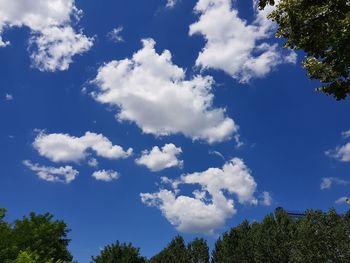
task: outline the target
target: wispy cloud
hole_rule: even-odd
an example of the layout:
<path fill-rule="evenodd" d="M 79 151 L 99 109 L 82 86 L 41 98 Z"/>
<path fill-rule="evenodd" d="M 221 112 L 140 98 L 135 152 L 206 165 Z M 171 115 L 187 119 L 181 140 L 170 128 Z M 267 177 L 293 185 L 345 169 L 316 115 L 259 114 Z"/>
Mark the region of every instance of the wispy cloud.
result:
<path fill-rule="evenodd" d="M 343 180 L 335 177 L 325 177 L 321 179 L 320 189 L 322 190 L 331 188 L 333 184 L 342 185 L 350 185 L 350 181 Z"/>
<path fill-rule="evenodd" d="M 111 40 L 116 43 L 124 42 L 124 40 L 122 36 L 121 35 L 122 30 L 123 32 L 123 27 L 121 26 L 119 26 L 115 28 L 107 34 L 107 37 Z"/>

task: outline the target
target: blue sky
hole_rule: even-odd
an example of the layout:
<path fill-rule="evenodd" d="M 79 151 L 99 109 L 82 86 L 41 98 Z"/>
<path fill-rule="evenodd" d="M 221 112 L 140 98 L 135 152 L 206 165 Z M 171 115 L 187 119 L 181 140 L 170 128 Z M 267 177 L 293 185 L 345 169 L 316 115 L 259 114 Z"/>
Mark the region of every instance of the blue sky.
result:
<path fill-rule="evenodd" d="M 28 0 L 17 0 L 10 3 L 0 1 L 0 69 L 1 73 L 0 98 L 0 164 L 0 206 L 8 208 L 8 219 L 13 220 L 34 211 L 39 213 L 48 211 L 66 222 L 72 230 L 70 250 L 79 262 L 86 262 L 105 245 L 115 241 L 130 242 L 139 247 L 144 255 L 151 256 L 159 251 L 178 233 L 190 240 L 197 236 L 206 238 L 212 247 L 216 236 L 245 219 L 258 220 L 279 206 L 289 210 L 319 209 L 326 210 L 334 206 L 340 213 L 348 209 L 342 198 L 348 195 L 350 158 L 348 100 L 337 102 L 333 98 L 315 91 L 318 81 L 310 81 L 301 67 L 302 54 L 282 49 L 283 40 L 273 39 L 273 26 L 265 17 L 266 13 L 257 13 L 251 2 L 222 0 L 218 1 L 202 0 L 175 1 L 173 7 L 164 0 L 120 1 L 75 1 L 69 0 L 41 1 L 34 5 Z"/>

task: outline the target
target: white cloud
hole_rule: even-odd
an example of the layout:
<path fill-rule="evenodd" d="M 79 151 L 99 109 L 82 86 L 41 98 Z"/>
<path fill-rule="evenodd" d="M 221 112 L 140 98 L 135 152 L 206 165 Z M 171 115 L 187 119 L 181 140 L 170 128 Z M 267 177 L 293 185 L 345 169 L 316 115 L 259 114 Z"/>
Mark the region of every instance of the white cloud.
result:
<path fill-rule="evenodd" d="M 76 137 L 65 134 L 59 134 L 55 133 L 51 134 L 46 134 L 40 131 L 33 144 L 34 148 L 38 151 L 40 155 L 45 157 L 54 162 L 77 162 L 85 159 L 88 155 L 87 150 L 92 149 L 96 154 L 98 156 L 110 159 L 128 158 L 132 153 L 132 149 L 130 148 L 125 152 L 122 147 L 117 145 L 113 145 L 111 141 L 102 135 L 90 132 L 86 132 L 84 136 L 80 137 Z"/>
<path fill-rule="evenodd" d="M 123 27 L 121 26 L 117 26 L 119 27 L 115 28 L 107 34 L 107 37 L 111 40 L 116 43 L 123 42 L 124 42 L 124 40 L 122 36 L 119 34 L 123 31 Z"/>
<path fill-rule="evenodd" d="M 264 191 L 262 195 L 262 200 L 259 202 L 263 205 L 266 206 L 271 206 L 273 201 L 273 200 L 269 192 Z"/>
<path fill-rule="evenodd" d="M 92 167 L 97 167 L 99 163 L 98 162 L 96 158 L 90 158 L 88 162 L 88 165 Z"/>
<path fill-rule="evenodd" d="M 178 159 L 177 156 L 182 153 L 182 149 L 177 147 L 173 144 L 165 144 L 161 149 L 156 146 L 150 151 L 146 150 L 142 152 L 142 156 L 134 161 L 139 165 L 144 165 L 152 171 L 160 171 L 166 168 L 175 167 L 183 168 L 183 161 Z"/>
<path fill-rule="evenodd" d="M 189 174 L 181 176 L 181 180 L 162 180 L 163 182 L 172 184 L 173 191 L 162 189 L 156 193 L 142 193 L 141 198 L 142 202 L 149 206 L 153 206 L 159 208 L 170 223 L 176 227 L 180 232 L 213 234 L 215 229 L 219 228 L 224 226 L 226 220 L 236 213 L 233 199 L 224 195 L 235 195 L 238 199 L 238 203 L 255 205 L 258 203 L 254 195 L 257 186 L 250 172 L 241 159 L 235 158 L 225 164 L 222 169 L 215 168 L 211 168 L 203 172 Z M 201 187 L 193 192 L 193 197 L 183 195 L 179 195 L 178 185 L 187 184 L 200 186 Z"/>
<path fill-rule="evenodd" d="M 209 154 L 214 155 L 215 155 L 221 158 L 225 161 L 225 158 L 223 154 L 218 151 L 209 151 Z"/>
<path fill-rule="evenodd" d="M 76 177 L 79 173 L 78 171 L 74 169 L 70 166 L 58 167 L 60 168 L 53 167 L 41 166 L 38 164 L 34 164 L 29 161 L 30 160 L 26 160 L 22 162 L 28 168 L 36 173 L 40 179 L 51 182 L 59 182 L 68 184 L 72 182 Z"/>
<path fill-rule="evenodd" d="M 342 137 L 345 138 L 345 139 L 350 137 L 350 130 L 342 132 Z"/>
<path fill-rule="evenodd" d="M 167 0 L 167 2 L 166 7 L 169 8 L 173 8 L 175 6 L 178 1 L 179 0 Z"/>
<path fill-rule="evenodd" d="M 92 175 L 96 180 L 108 182 L 115 180 L 116 180 L 120 177 L 119 176 L 118 172 L 110 170 L 101 170 L 99 171 L 95 171 Z"/>
<path fill-rule="evenodd" d="M 7 94 L 9 93 L 5 94 L 5 100 L 8 101 L 12 101 L 14 98 L 12 94 Z"/>
<path fill-rule="evenodd" d="M 326 155 L 327 155 L 340 161 L 345 162 L 350 162 L 350 143 L 346 143 L 345 145 L 340 146 L 333 150 L 326 151 Z"/>
<path fill-rule="evenodd" d="M 225 109 L 219 108 L 213 108 L 213 95 L 211 91 L 214 80 L 210 77 L 196 76 L 189 80 L 185 80 L 185 71 L 172 63 L 171 58 L 171 53 L 167 50 L 161 54 L 157 54 L 154 47 L 156 41 L 149 39 L 143 41 L 144 47 L 134 54 L 132 58 L 118 61 L 113 61 L 101 67 L 94 82 L 99 87 L 99 92 L 93 93 L 94 98 L 99 102 L 108 104 L 117 107 L 119 111 L 116 118 L 120 121 L 129 121 L 134 122 L 141 128 L 144 133 L 160 136 L 181 133 L 190 138 L 205 140 L 211 143 L 227 140 L 237 131 L 238 127 L 233 120 L 225 116 Z"/>
<path fill-rule="evenodd" d="M 6 29 L 16 27 L 26 27 L 30 29 L 31 33 L 29 51 L 34 66 L 43 71 L 49 71 L 64 70 L 68 69 L 74 55 L 80 54 L 90 49 L 93 44 L 93 39 L 86 37 L 83 33 L 75 31 L 71 25 L 73 20 L 78 20 L 82 13 L 75 5 L 75 0 L 38 0 L 34 1 L 28 0 L 0 0 L 0 48 L 10 44 L 9 41 L 2 40 L 2 34 Z"/>
<path fill-rule="evenodd" d="M 350 181 L 346 181 L 335 177 L 326 177 L 322 178 L 320 186 L 321 190 L 328 189 L 334 184 L 343 185 L 349 185 L 350 183 Z"/>
<path fill-rule="evenodd" d="M 262 40 L 270 38 L 274 24 L 266 18 L 271 7 L 266 8 L 265 10 L 256 12 L 255 21 L 251 24 L 240 18 L 237 10 L 233 8 L 231 0 L 199 0 L 195 7 L 195 11 L 200 14 L 199 21 L 191 25 L 189 35 L 199 34 L 204 36 L 206 44 L 199 54 L 195 64 L 203 69 L 210 68 L 222 70 L 242 83 L 248 82 L 253 78 L 260 78 L 265 76 L 282 63 L 296 63 L 296 54 L 291 51 L 287 56 L 283 56 L 277 44 L 272 45 Z"/>
<path fill-rule="evenodd" d="M 326 151 L 325 154 L 328 156 L 338 160 L 338 161 L 345 162 L 350 162 L 350 142 L 343 145 L 336 147 L 335 149 Z M 345 140 L 346 139 L 350 137 L 350 130 L 348 131 L 346 131 L 342 132 L 342 136 Z"/>
<path fill-rule="evenodd" d="M 335 204 L 347 204 L 349 200 L 349 198 L 347 197 L 342 197 L 340 198 L 335 201 Z"/>

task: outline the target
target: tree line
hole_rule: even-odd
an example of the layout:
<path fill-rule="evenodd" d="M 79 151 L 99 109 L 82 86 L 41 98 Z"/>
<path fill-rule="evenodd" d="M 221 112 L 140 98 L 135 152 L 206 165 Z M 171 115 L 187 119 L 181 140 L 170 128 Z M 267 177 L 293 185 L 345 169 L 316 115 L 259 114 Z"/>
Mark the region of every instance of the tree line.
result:
<path fill-rule="evenodd" d="M 159 253 L 148 259 L 140 254 L 140 250 L 131 244 L 116 242 L 104 247 L 98 255 L 91 257 L 91 263 L 223 263 L 288 262 L 350 262 L 350 210 L 345 214 L 338 214 L 333 208 L 326 213 L 318 210 L 309 210 L 305 212 L 304 216 L 297 218 L 292 217 L 281 208 L 277 208 L 274 213 L 269 214 L 260 222 L 250 222 L 246 220 L 223 234 L 218 238 L 211 253 L 205 239 L 197 238 L 187 244 L 181 236 L 177 236 L 166 245 Z M 65 222 L 61 220 L 55 220 L 52 214 L 47 213 L 42 215 L 33 213 L 11 223 L 5 220 L 6 209 L 0 209 L 0 263 L 59 263 L 74 262 L 72 254 L 68 251 L 68 246 L 71 240 L 67 237 L 70 230 Z"/>

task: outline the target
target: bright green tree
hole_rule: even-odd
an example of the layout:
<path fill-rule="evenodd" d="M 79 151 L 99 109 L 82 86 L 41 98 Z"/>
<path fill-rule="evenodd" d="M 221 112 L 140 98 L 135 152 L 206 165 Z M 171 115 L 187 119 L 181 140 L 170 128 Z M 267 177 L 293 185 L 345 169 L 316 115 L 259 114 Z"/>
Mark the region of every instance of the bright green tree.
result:
<path fill-rule="evenodd" d="M 29 217 L 25 217 L 12 223 L 7 223 L 4 219 L 6 211 L 5 209 L 0 209 L 0 262 L 3 263 L 22 262 L 26 260 L 30 263 L 30 259 L 36 263 L 43 263 L 70 262 L 72 261 L 72 256 L 67 248 L 70 240 L 66 238 L 69 230 L 63 221 L 53 220 L 53 215 L 50 214 L 38 215 L 31 213 Z"/>
<path fill-rule="evenodd" d="M 18 255 L 16 259 L 10 262 L 13 263 L 37 263 L 39 260 L 39 256 L 34 253 L 27 251 L 21 251 Z"/>
<path fill-rule="evenodd" d="M 12 241 L 19 250 L 28 250 L 36 253 L 39 257 L 38 263 L 45 263 L 51 260 L 57 261 L 60 260 L 70 262 L 72 261 L 72 256 L 67 248 L 70 241 L 67 237 L 69 230 L 65 222 L 60 220 L 53 220 L 53 215 L 47 213 L 43 215 L 38 215 L 31 212 L 29 217 L 24 217 L 20 220 L 16 220 L 13 225 L 12 232 Z"/>
<path fill-rule="evenodd" d="M 97 263 L 145 263 L 146 261 L 145 257 L 140 256 L 139 249 L 134 247 L 131 244 L 121 243 L 117 242 L 111 245 L 106 246 L 101 252 L 101 254 L 95 257 L 92 257 L 92 262 Z"/>
<path fill-rule="evenodd" d="M 323 85 L 318 89 L 328 94 L 334 95 L 337 100 L 345 99 L 350 90 L 350 4 L 350 0 L 280 0 L 278 4 L 273 0 L 260 0 L 259 5 L 262 10 L 267 4 L 276 5 L 275 9 L 268 17 L 277 23 L 278 27 L 276 37 L 286 39 L 285 47 L 304 51 L 306 56 L 303 62 L 303 66 L 307 69 L 309 78 L 319 80 Z"/>

